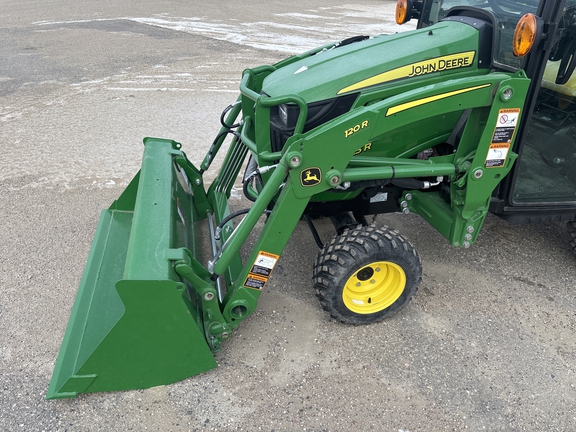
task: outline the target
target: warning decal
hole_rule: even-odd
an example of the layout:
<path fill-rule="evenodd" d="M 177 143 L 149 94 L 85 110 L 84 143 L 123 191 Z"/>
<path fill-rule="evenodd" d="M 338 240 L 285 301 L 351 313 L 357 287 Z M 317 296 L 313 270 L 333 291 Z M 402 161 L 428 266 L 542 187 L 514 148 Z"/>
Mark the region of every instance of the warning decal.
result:
<path fill-rule="evenodd" d="M 265 278 L 250 274 L 246 279 L 244 283 L 244 286 L 248 288 L 259 289 L 257 290 L 262 290 L 267 281 L 267 278 Z"/>
<path fill-rule="evenodd" d="M 496 142 L 495 144 L 491 144 L 489 149 L 488 154 L 486 161 L 486 168 L 496 167 L 500 167 L 504 166 L 510 146 L 509 142 L 500 144 Z"/>
<path fill-rule="evenodd" d="M 269 277 L 280 256 L 272 254 L 266 252 L 260 251 L 249 273 L 257 274 L 265 277 Z"/>
<path fill-rule="evenodd" d="M 250 272 L 245 281 L 244 286 L 250 288 L 262 290 L 268 280 L 280 256 L 262 251 L 260 251 L 257 256 L 250 270 Z"/>
<path fill-rule="evenodd" d="M 513 109 L 502 109 L 499 111 L 498 118 L 494 131 L 491 143 L 486 160 L 485 168 L 492 168 L 503 167 L 505 163 L 513 136 L 517 127 L 520 113 L 520 108 L 515 108 Z"/>

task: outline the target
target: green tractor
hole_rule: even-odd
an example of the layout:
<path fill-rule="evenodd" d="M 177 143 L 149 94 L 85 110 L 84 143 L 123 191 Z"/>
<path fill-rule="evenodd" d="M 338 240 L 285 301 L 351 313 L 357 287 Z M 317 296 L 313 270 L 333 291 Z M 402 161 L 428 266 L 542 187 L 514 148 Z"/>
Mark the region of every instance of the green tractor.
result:
<path fill-rule="evenodd" d="M 576 63 L 576 8 L 574 0 L 468 0 L 399 0 L 396 13 L 397 23 L 418 19 L 417 29 L 392 35 L 354 37 L 243 72 L 238 99 L 223 112 L 220 131 L 199 167 L 189 161 L 178 142 L 146 137 L 142 168 L 120 197 L 102 214 L 48 392 L 48 399 L 76 397 L 79 393 L 147 388 L 175 382 L 217 367 L 213 355 L 254 310 L 299 220 L 307 223 L 320 249 L 313 270 L 313 283 L 322 306 L 334 319 L 351 324 L 374 323 L 392 315 L 408 303 L 421 281 L 421 260 L 411 243 L 397 231 L 368 224 L 366 215 L 394 212 L 419 214 L 454 246 L 468 248 L 475 242 L 488 211 L 517 222 L 573 220 L 576 214 L 576 80 L 572 76 Z M 240 179 L 250 208 L 232 213 L 228 203 L 233 186 Z M 323 245 L 313 223 L 319 216 L 331 218 L 336 232 L 331 242 Z M 256 226 L 263 226 L 247 258 L 239 252 Z M 205 186 L 203 174 L 210 169 L 218 170 L 214 181 Z M 227 152 L 219 168 L 211 165 L 219 152 Z"/>

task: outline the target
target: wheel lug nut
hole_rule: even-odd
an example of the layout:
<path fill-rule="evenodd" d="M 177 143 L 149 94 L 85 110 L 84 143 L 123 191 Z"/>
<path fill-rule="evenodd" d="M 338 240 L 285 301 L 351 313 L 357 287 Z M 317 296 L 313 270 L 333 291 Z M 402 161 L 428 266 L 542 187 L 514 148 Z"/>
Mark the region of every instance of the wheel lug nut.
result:
<path fill-rule="evenodd" d="M 360 281 L 359 283 L 358 281 L 356 284 L 357 287 L 360 287 L 361 285 Z"/>
<path fill-rule="evenodd" d="M 373 279 L 369 282 L 372 284 L 376 283 L 375 282 L 375 280 Z"/>

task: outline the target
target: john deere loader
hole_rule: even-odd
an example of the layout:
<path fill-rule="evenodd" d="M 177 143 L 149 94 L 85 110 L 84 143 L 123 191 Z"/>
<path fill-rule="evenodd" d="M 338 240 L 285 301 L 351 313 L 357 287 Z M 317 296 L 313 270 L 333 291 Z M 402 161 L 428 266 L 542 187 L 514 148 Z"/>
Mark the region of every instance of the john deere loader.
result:
<path fill-rule="evenodd" d="M 392 35 L 356 36 L 271 64 L 243 71 L 237 100 L 223 111 L 220 131 L 202 161 L 193 164 L 176 141 L 146 137 L 141 169 L 120 197 L 102 214 L 46 398 L 70 398 L 82 393 L 146 388 L 175 382 L 217 367 L 213 355 L 255 309 L 297 224 L 306 222 L 320 249 L 311 275 L 321 306 L 336 320 L 354 325 L 377 322 L 396 313 L 409 302 L 421 281 L 421 261 L 415 249 L 403 235 L 391 229 L 367 224 L 367 215 L 392 212 L 420 214 L 455 247 L 469 248 L 475 242 L 488 211 L 517 222 L 545 220 L 573 220 L 576 213 L 576 79 L 571 77 L 576 64 L 576 8 L 574 0 L 400 0 L 395 14 L 398 24 L 417 18 L 418 29 Z M 236 181 L 241 181 L 249 207 L 232 213 L 227 202 Z M 332 240 L 323 244 L 314 226 L 319 217 L 331 218 L 336 232 Z M 250 253 L 241 257 L 240 250 L 257 225 L 263 226 Z M 207 170 L 217 174 L 209 185 L 204 181 Z M 221 166 L 213 164 L 218 154 L 224 155 Z"/>

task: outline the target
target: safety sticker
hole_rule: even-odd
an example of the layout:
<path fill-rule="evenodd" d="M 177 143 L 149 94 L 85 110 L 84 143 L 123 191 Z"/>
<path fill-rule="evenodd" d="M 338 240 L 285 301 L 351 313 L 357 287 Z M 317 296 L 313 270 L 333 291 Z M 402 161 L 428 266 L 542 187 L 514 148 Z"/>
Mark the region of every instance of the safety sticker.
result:
<path fill-rule="evenodd" d="M 250 270 L 250 272 L 245 281 L 244 286 L 250 288 L 261 290 L 267 282 L 279 259 L 279 255 L 274 254 L 260 250 Z"/>
<path fill-rule="evenodd" d="M 270 276 L 280 256 L 262 251 L 260 251 L 250 271 L 250 273 L 266 277 Z"/>
<path fill-rule="evenodd" d="M 503 167 L 505 163 L 510 146 L 510 143 L 492 143 L 489 148 L 488 155 L 486 161 L 486 168 Z"/>
<path fill-rule="evenodd" d="M 520 109 L 500 109 L 497 122 L 492 140 L 492 143 L 510 143 L 517 126 L 520 112 Z"/>
<path fill-rule="evenodd" d="M 255 275 L 249 274 L 246 279 L 244 283 L 244 287 L 260 290 L 262 290 L 268 280 L 267 278 L 262 277 Z"/>
<path fill-rule="evenodd" d="M 505 164 L 513 137 L 518 124 L 520 112 L 520 108 L 515 108 L 511 109 L 503 109 L 499 110 L 497 121 L 494 131 L 490 147 L 489 148 L 485 164 L 486 168 L 496 168 L 503 167 Z"/>

